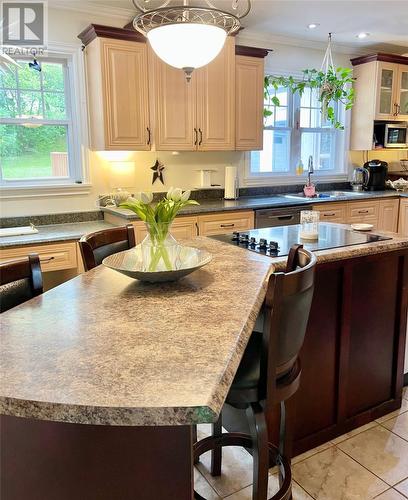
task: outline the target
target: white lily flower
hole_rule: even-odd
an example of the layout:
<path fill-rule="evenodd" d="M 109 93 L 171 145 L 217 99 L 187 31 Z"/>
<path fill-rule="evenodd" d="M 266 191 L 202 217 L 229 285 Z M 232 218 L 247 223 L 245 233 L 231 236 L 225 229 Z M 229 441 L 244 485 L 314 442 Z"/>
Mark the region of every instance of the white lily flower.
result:
<path fill-rule="evenodd" d="M 171 197 L 174 202 L 179 202 L 182 196 L 182 189 L 180 188 L 174 188 L 172 192 Z"/>
<path fill-rule="evenodd" d="M 133 196 L 132 197 L 135 201 L 139 201 L 139 202 L 141 201 L 141 197 L 142 193 L 140 192 L 135 192 Z"/>
<path fill-rule="evenodd" d="M 182 195 L 181 197 L 181 201 L 184 202 L 188 201 L 189 197 L 190 199 L 191 192 L 190 190 L 186 190 Z"/>
<path fill-rule="evenodd" d="M 147 205 L 151 203 L 153 200 L 153 194 L 150 192 L 142 192 L 140 193 L 141 197 L 141 201 L 142 203 Z"/>
<path fill-rule="evenodd" d="M 173 199 L 171 198 L 172 194 L 174 188 L 172 187 L 170 187 L 166 195 L 166 198 L 169 200 Z"/>

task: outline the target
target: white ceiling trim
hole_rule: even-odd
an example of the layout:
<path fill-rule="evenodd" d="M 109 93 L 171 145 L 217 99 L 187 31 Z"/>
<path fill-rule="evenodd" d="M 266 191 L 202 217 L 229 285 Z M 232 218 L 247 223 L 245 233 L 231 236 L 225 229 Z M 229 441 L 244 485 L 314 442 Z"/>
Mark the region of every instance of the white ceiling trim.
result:
<path fill-rule="evenodd" d="M 245 29 L 237 35 L 237 39 L 238 43 L 243 44 L 250 45 L 254 43 L 265 48 L 273 50 L 273 43 L 298 47 L 299 46 L 312 49 L 321 50 L 325 50 L 327 47 L 327 42 L 314 41 L 295 37 L 288 37 L 280 35 L 265 34 Z M 373 49 L 358 47 L 354 47 L 334 42 L 332 42 L 332 49 L 334 53 L 340 53 L 350 55 L 362 55 L 372 53 Z"/>
<path fill-rule="evenodd" d="M 105 5 L 100 5 L 84 1 L 85 2 L 67 2 L 64 0 L 52 0 L 49 4 L 49 8 L 52 8 L 66 10 L 89 14 L 96 14 L 102 16 L 106 15 L 107 16 L 125 20 L 126 21 L 130 21 L 135 16 L 137 11 L 135 10 Z"/>

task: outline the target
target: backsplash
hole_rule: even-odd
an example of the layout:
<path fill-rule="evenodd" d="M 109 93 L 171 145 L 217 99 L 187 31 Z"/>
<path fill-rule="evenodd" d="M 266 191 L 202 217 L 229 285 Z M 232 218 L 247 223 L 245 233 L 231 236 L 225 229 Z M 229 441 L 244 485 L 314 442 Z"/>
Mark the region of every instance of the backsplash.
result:
<path fill-rule="evenodd" d="M 350 163 L 353 167 L 358 166 L 362 166 L 367 160 L 367 153 L 368 155 L 368 160 L 378 159 L 387 162 L 389 171 L 401 171 L 402 169 L 400 162 L 401 158 L 402 159 L 408 158 L 408 150 L 372 150 L 367 152 L 363 151 L 349 151 L 349 155 Z"/>

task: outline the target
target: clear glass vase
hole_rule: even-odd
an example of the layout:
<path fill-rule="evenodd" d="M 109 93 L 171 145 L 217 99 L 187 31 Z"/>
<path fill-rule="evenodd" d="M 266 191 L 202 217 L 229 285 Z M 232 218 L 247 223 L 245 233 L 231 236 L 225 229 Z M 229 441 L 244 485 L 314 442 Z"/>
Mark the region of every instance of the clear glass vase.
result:
<path fill-rule="evenodd" d="M 178 269 L 179 265 L 180 246 L 174 237 L 172 236 L 170 231 L 171 223 L 156 222 L 154 223 L 146 223 L 148 233 L 142 242 L 141 247 L 144 271 L 148 272 L 169 271 Z"/>

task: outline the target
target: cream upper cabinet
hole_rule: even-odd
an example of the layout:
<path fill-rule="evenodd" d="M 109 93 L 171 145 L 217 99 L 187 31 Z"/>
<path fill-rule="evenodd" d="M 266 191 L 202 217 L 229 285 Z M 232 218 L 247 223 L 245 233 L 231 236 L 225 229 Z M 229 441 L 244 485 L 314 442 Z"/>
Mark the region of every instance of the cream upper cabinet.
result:
<path fill-rule="evenodd" d="M 351 124 L 350 150 L 369 150 L 373 149 L 374 120 L 393 121 L 408 121 L 408 57 L 398 56 L 390 54 L 373 54 L 352 59 L 355 94 L 355 103 L 352 110 Z"/>
<path fill-rule="evenodd" d="M 408 119 L 408 65 L 380 62 L 378 64 L 377 89 L 376 114 L 376 119 L 381 120 L 387 119 L 392 120 L 404 120 Z"/>
<path fill-rule="evenodd" d="M 236 150 L 262 150 L 263 146 L 263 112 L 264 90 L 264 57 L 236 56 Z"/>
<path fill-rule="evenodd" d="M 408 65 L 402 65 L 400 64 L 398 68 L 397 80 L 396 99 L 397 106 L 398 119 L 408 120 Z"/>
<path fill-rule="evenodd" d="M 150 49 L 149 60 L 153 66 L 152 81 L 154 92 L 154 145 L 156 150 L 165 150 L 190 151 L 196 149 L 198 140 L 198 133 L 196 129 L 196 103 L 197 75 L 193 73 L 191 81 L 187 82 L 183 71 L 168 65 L 160 59 Z"/>
<path fill-rule="evenodd" d="M 97 37 L 86 48 L 86 61 L 91 142 L 91 148 L 95 150 L 151 150 L 151 136 L 149 116 L 149 102 L 147 60 L 147 48 L 146 43 Z"/>
<path fill-rule="evenodd" d="M 201 68 L 197 71 L 197 118 L 198 140 L 198 150 L 206 151 L 225 150 L 235 150 L 235 43 L 233 37 L 228 37 L 223 50 L 210 64 Z"/>
<path fill-rule="evenodd" d="M 235 150 L 235 43 L 233 38 L 229 36 L 223 49 L 216 59 L 208 65 L 193 72 L 191 81 L 187 82 L 183 71 L 169 66 L 161 60 L 150 49 L 149 58 L 153 65 L 153 79 L 154 97 L 153 101 L 154 111 L 154 145 L 157 150 L 195 151 Z"/>

